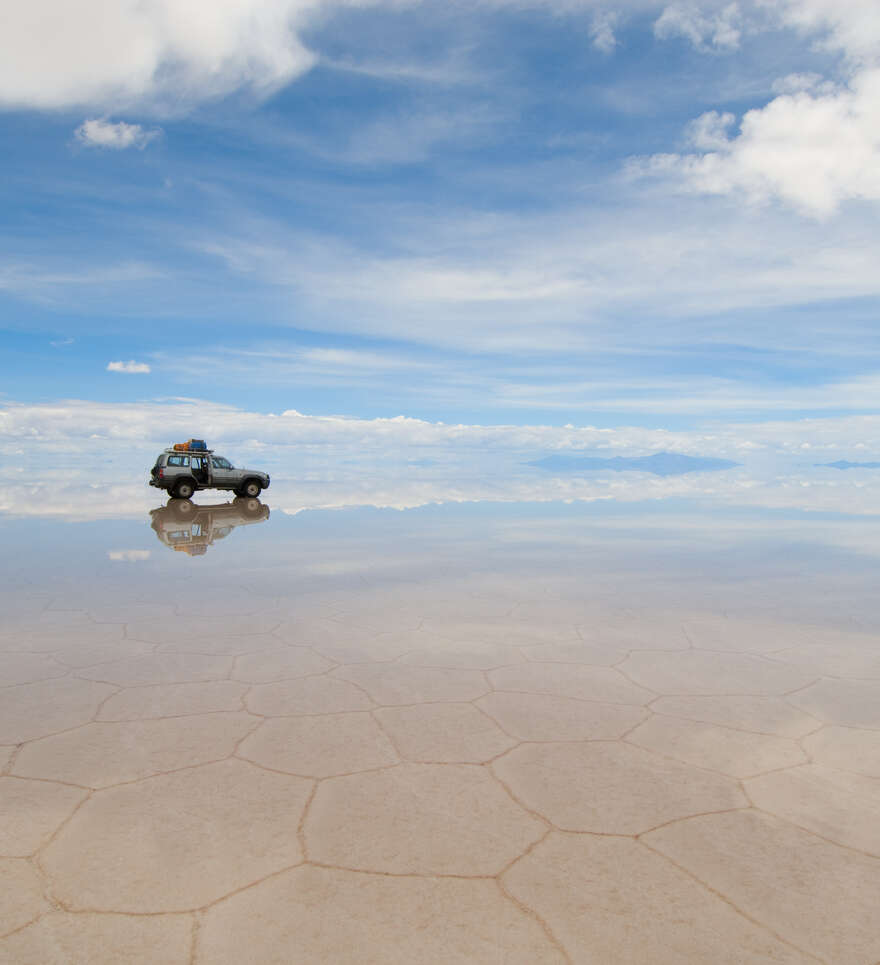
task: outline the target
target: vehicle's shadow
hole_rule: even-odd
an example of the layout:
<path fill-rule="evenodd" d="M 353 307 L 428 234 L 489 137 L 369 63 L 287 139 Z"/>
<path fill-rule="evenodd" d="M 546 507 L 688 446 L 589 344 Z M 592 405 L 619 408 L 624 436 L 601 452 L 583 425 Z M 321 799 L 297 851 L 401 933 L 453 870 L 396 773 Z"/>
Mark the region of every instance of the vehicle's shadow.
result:
<path fill-rule="evenodd" d="M 152 527 L 161 543 L 178 552 L 184 552 L 192 556 L 203 555 L 214 542 L 226 538 L 233 529 L 239 526 L 263 522 L 269 518 L 270 512 L 269 507 L 256 498 L 235 498 L 232 502 L 212 505 L 200 505 L 184 499 L 170 499 L 167 504 L 150 511 Z"/>

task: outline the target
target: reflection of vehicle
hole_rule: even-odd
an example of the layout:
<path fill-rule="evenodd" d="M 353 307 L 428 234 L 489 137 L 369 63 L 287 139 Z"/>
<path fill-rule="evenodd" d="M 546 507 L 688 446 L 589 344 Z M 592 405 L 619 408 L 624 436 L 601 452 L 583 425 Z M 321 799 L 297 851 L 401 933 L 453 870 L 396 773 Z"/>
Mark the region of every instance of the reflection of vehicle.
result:
<path fill-rule="evenodd" d="M 231 503 L 200 506 L 187 499 L 170 499 L 167 505 L 151 510 L 152 526 L 159 540 L 176 551 L 185 552 L 192 556 L 204 554 L 212 543 L 227 536 L 235 527 L 265 521 L 270 515 L 270 508 L 257 499 L 237 498 Z"/>
<path fill-rule="evenodd" d="M 268 474 L 255 470 L 234 468 L 226 458 L 214 454 L 212 450 L 183 450 L 167 449 L 158 456 L 151 472 L 150 485 L 165 490 L 176 498 L 189 499 L 195 491 L 209 488 L 231 490 L 241 497 L 256 498 L 262 490 L 268 488 L 270 481 Z"/>

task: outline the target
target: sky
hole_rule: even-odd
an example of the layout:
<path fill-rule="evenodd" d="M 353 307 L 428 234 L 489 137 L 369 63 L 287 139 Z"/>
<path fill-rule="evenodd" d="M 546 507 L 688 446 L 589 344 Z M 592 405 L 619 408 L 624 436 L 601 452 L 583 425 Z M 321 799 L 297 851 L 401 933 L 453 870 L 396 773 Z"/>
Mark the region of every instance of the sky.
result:
<path fill-rule="evenodd" d="M 534 427 L 532 450 L 679 451 L 726 458 L 761 445 L 787 451 L 818 444 L 828 459 L 880 457 L 880 9 L 875 0 L 762 0 L 670 2 L 647 0 L 212 0 L 4 0 L 0 45 L 0 439 L 12 454 L 24 439 L 157 438 L 166 425 L 255 443 L 274 436 L 267 421 L 352 447 L 444 432 L 442 422 L 479 446 L 480 426 Z"/>

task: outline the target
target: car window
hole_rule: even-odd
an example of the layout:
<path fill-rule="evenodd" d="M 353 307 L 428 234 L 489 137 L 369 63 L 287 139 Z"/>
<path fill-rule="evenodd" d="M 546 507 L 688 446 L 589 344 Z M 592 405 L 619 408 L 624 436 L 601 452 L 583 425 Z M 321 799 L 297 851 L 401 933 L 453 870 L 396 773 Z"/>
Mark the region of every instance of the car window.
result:
<path fill-rule="evenodd" d="M 231 464 L 228 460 L 223 457 L 217 457 L 213 457 L 213 462 L 216 467 L 223 469 L 231 469 L 233 468 Z"/>
<path fill-rule="evenodd" d="M 189 457 L 181 455 L 170 455 L 168 458 L 168 466 L 185 467 L 189 467 Z"/>

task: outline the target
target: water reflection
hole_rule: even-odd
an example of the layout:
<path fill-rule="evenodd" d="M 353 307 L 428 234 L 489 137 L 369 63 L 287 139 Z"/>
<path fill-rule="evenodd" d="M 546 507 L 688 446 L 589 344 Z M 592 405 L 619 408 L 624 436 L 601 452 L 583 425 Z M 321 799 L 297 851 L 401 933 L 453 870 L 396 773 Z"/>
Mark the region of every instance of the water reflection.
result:
<path fill-rule="evenodd" d="M 210 545 L 219 540 L 225 539 L 235 527 L 263 522 L 269 518 L 270 508 L 258 499 L 236 498 L 230 503 L 210 505 L 199 505 L 189 500 L 172 499 L 164 506 L 151 510 L 151 525 L 160 542 L 177 552 L 184 552 L 191 556 L 204 555 Z"/>
<path fill-rule="evenodd" d="M 7 572 L 0 584 L 0 813 L 0 872 L 8 894 L 0 961 L 119 961 L 158 947 L 190 955 L 195 907 L 204 919 L 196 937 L 199 962 L 284 961 L 352 961 L 351 948 L 379 948 L 375 960 L 408 961 L 417 947 L 431 960 L 449 960 L 449 931 L 456 932 L 455 960 L 566 961 L 536 921 L 549 921 L 567 956 L 612 963 L 654 962 L 656 946 L 684 950 L 679 962 L 878 962 L 880 950 L 874 907 L 880 887 L 880 621 L 877 590 L 880 517 L 798 515 L 659 501 L 637 504 L 594 502 L 444 505 L 404 512 L 370 508 L 284 514 L 196 566 L 149 550 L 144 516 L 65 525 L 56 520 L 0 518 Z M 171 500 L 148 517 L 160 542 L 196 556 L 241 524 L 265 521 L 270 511 L 256 499 L 209 506 Z M 422 928 L 425 907 L 432 911 L 434 931 Z M 65 904 L 47 911 L 46 893 Z"/>

